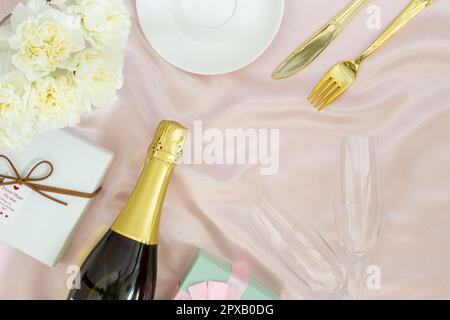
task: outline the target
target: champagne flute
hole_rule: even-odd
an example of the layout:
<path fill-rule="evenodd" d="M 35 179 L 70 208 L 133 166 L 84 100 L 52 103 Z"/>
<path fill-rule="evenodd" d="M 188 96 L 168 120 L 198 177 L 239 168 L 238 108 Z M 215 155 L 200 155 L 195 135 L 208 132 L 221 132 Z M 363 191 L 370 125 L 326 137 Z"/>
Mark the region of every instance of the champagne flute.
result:
<path fill-rule="evenodd" d="M 354 272 L 354 284 L 352 297 L 359 300 L 363 299 L 364 289 L 363 280 L 365 260 L 374 247 L 378 238 L 381 223 L 382 201 L 379 163 L 377 149 L 378 144 L 376 137 L 362 136 L 345 136 L 340 139 L 340 163 L 338 193 L 335 205 L 335 216 L 339 237 L 339 242 L 347 256 L 352 260 Z"/>
<path fill-rule="evenodd" d="M 252 225 L 259 236 L 260 241 L 264 244 L 265 250 L 278 259 L 285 268 L 298 280 L 314 291 L 336 296 L 341 294 L 346 282 L 345 268 L 331 247 L 318 231 L 305 219 L 291 211 L 287 205 L 279 202 L 274 194 L 275 190 L 271 189 L 253 208 L 249 217 Z M 294 225 L 284 217 L 284 215 L 295 216 L 298 223 Z"/>

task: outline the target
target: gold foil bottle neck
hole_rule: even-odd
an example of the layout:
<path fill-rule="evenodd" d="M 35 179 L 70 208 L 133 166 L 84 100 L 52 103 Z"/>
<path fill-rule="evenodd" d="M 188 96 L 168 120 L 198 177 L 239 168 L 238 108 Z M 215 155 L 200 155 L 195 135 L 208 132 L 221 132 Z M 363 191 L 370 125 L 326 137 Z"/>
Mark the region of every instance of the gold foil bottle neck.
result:
<path fill-rule="evenodd" d="M 124 236 L 147 245 L 157 245 L 158 239 L 160 217 L 166 192 L 173 170 L 182 157 L 183 144 L 186 138 L 188 133 L 187 129 L 175 122 L 166 120 L 161 122 L 156 131 L 153 141 L 150 146 L 148 152 L 148 158 L 143 168 L 139 179 L 130 197 L 119 215 L 113 224 L 111 230 Z"/>
<path fill-rule="evenodd" d="M 187 129 L 178 123 L 173 121 L 163 120 L 159 125 L 157 129 L 152 143 L 149 148 L 149 158 L 159 159 L 160 160 L 171 163 L 178 164 L 181 160 L 183 152 L 183 145 L 188 133 Z"/>

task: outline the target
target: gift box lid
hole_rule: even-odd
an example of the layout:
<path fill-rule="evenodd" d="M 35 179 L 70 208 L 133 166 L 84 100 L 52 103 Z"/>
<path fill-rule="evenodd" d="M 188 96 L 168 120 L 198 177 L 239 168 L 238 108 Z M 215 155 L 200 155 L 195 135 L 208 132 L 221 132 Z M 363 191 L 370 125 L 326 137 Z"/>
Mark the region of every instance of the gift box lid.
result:
<path fill-rule="evenodd" d="M 13 217 L 0 217 L 0 240 L 51 267 L 59 261 L 89 204 L 91 199 L 82 198 L 58 194 L 49 194 L 60 200 L 67 202 L 67 207 L 46 198 L 29 189 L 25 199 Z M 23 149 L 19 151 L 0 150 L 0 154 L 5 155 L 11 160 L 22 176 L 26 175 L 33 166 L 40 161 L 46 160 L 52 163 L 54 167 L 54 172 L 49 178 L 39 183 L 44 185 L 91 193 L 99 188 L 113 160 L 113 153 L 107 149 L 84 140 L 68 130 L 58 130 L 46 134 L 35 139 Z M 12 170 L 7 162 L 0 159 L 0 173 L 12 175 Z M 47 169 L 43 166 L 32 175 L 37 177 L 42 176 Z"/>
<path fill-rule="evenodd" d="M 187 292 L 190 286 L 205 281 L 210 281 L 227 282 L 230 276 L 232 269 L 230 264 L 222 260 L 203 250 L 199 250 L 194 262 L 187 274 L 180 284 L 181 290 Z M 280 296 L 264 286 L 254 279 L 250 277 L 246 288 L 240 300 L 276 300 L 280 299 Z"/>

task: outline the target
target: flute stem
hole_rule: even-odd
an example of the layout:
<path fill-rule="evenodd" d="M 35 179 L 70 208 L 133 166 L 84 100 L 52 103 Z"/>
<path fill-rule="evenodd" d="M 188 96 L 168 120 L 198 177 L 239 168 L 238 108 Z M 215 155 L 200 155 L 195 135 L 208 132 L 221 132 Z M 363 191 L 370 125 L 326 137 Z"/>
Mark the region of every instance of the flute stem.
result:
<path fill-rule="evenodd" d="M 363 300 L 364 298 L 364 262 L 361 258 L 355 262 L 354 263 L 354 278 L 355 282 L 354 289 L 354 299 L 357 300 Z"/>

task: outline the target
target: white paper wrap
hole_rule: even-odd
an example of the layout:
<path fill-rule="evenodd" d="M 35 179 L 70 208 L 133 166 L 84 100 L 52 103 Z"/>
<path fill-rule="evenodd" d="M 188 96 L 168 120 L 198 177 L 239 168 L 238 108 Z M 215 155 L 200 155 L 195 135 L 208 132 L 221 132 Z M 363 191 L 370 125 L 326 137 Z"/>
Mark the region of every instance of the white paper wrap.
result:
<path fill-rule="evenodd" d="M 59 204 L 31 191 L 19 208 L 18 212 L 14 213 L 14 217 L 0 217 L 0 239 L 10 245 L 47 265 L 52 267 L 60 260 L 71 238 L 88 207 L 89 203 L 95 200 L 55 194 L 49 194 L 68 203 L 68 206 Z M 90 193 L 100 187 L 114 157 L 111 151 L 86 141 L 66 130 L 58 130 L 50 133 L 36 139 L 22 150 L 15 152 L 0 149 L 0 153 L 10 158 L 22 176 L 26 175 L 35 164 L 42 160 L 48 160 L 54 165 L 54 171 L 51 177 L 38 183 L 55 187 Z M 0 173 L 14 175 L 12 170 L 6 161 L 0 160 Z M 43 165 L 32 175 L 37 177 L 42 176 L 46 169 Z"/>

